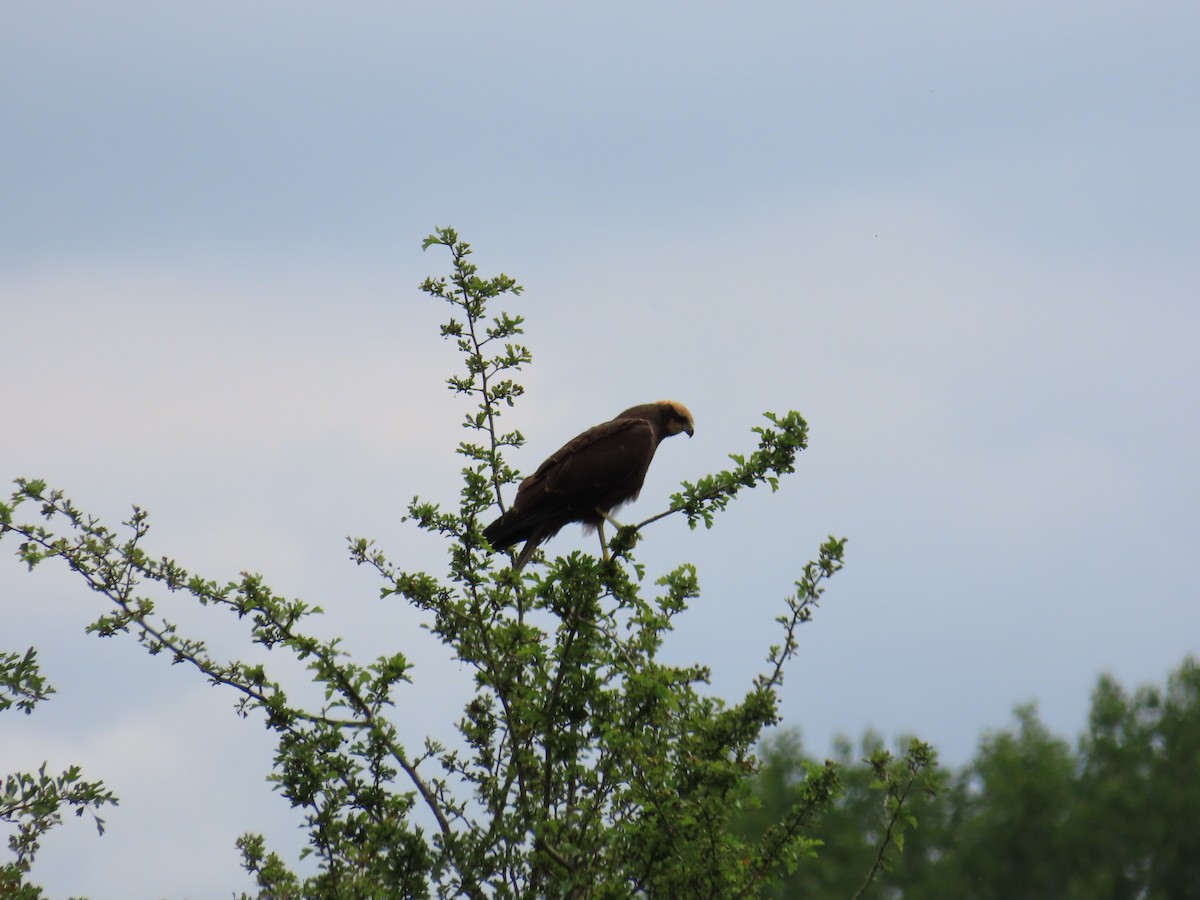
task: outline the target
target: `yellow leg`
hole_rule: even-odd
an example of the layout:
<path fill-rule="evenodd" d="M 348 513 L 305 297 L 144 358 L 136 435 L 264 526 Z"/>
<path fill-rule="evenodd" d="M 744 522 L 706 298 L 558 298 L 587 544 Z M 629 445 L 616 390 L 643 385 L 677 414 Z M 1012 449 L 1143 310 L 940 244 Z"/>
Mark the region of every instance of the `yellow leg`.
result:
<path fill-rule="evenodd" d="M 595 511 L 598 515 L 602 517 L 602 521 L 598 523 L 597 528 L 600 540 L 602 551 L 602 556 L 605 562 L 610 559 L 610 555 L 604 535 L 603 525 L 606 520 L 614 526 L 618 530 L 624 527 L 621 523 L 616 520 L 607 511 L 597 507 Z"/>
<path fill-rule="evenodd" d="M 606 511 L 596 507 L 596 512 L 605 520 L 612 524 L 617 529 L 623 528 L 624 526 L 614 518 Z"/>

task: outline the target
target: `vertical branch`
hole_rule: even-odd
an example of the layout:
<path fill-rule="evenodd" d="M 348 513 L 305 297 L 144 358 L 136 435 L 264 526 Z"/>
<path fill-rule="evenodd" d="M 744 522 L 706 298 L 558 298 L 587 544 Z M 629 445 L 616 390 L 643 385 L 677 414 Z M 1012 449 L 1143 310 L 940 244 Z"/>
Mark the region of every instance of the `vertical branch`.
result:
<path fill-rule="evenodd" d="M 902 852 L 904 839 L 904 824 L 913 825 L 914 821 L 907 805 L 914 788 L 933 793 L 935 789 L 928 770 L 935 764 L 934 750 L 927 743 L 913 739 L 903 760 L 894 764 L 890 752 L 880 749 L 867 761 L 874 771 L 877 779 L 876 785 L 886 791 L 884 800 L 886 820 L 885 831 L 872 865 L 861 888 L 854 894 L 854 900 L 861 900 L 888 862 L 887 855 L 893 845 Z"/>
<path fill-rule="evenodd" d="M 516 476 L 503 462 L 501 447 L 520 446 L 523 440 L 519 432 L 502 433 L 498 431 L 499 403 L 511 406 L 524 389 L 510 379 L 500 377 L 502 372 L 519 369 L 533 360 L 528 348 L 508 340 L 523 333 L 523 318 L 500 311 L 485 325 L 488 301 L 506 293 L 518 295 L 524 290 L 512 277 L 503 274 L 487 279 L 478 277 L 476 266 L 467 259 L 471 253 L 470 245 L 460 240 L 453 228 L 439 228 L 425 240 L 423 247 L 438 245 L 450 248 L 454 272 L 450 290 L 445 279 L 426 279 L 421 289 L 463 311 L 465 324 L 453 318 L 441 328 L 443 337 L 454 337 L 466 361 L 467 377 L 451 377 L 447 382 L 454 392 L 479 396 L 478 414 L 468 415 L 465 425 L 471 429 L 486 431 L 488 438 L 487 448 L 463 443 L 459 450 L 470 458 L 487 465 L 496 503 L 503 510 L 502 486 L 513 481 Z M 504 341 L 502 350 L 489 358 L 490 344 Z"/>

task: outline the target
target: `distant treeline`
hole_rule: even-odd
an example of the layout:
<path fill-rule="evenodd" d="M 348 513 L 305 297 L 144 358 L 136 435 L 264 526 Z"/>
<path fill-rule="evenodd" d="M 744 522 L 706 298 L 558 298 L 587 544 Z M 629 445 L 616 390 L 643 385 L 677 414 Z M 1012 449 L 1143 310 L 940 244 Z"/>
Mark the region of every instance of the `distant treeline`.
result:
<path fill-rule="evenodd" d="M 1032 705 L 1017 708 L 1012 727 L 983 734 L 975 758 L 963 768 L 942 770 L 938 794 L 915 797 L 911 809 L 919 824 L 905 836 L 904 848 L 868 892 L 868 896 L 909 900 L 1159 900 L 1200 898 L 1200 666 L 1189 656 L 1163 686 L 1144 686 L 1130 693 L 1109 676 L 1101 677 L 1092 695 L 1088 728 L 1074 743 L 1050 733 Z M 834 754 L 844 765 L 845 795 L 813 830 L 825 841 L 817 859 L 803 860 L 792 875 L 768 897 L 817 899 L 854 897 L 874 859 L 880 836 L 880 794 L 870 789 L 872 770 L 860 760 L 882 744 L 878 736 L 868 733 L 856 754 L 849 740 L 840 740 Z M 808 765 L 818 761 L 806 753 L 796 733 L 783 733 L 760 748 L 764 764 L 754 788 L 763 808 L 747 811 L 738 827 L 753 836 L 791 804 Z"/>

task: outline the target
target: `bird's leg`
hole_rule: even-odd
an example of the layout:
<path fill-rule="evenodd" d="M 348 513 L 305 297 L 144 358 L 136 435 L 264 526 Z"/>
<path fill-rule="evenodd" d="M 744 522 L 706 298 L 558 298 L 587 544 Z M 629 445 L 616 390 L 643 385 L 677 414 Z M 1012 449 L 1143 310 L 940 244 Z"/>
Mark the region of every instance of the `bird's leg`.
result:
<path fill-rule="evenodd" d="M 619 530 L 625 526 L 620 523 L 607 511 L 598 507 L 594 510 L 602 517 L 602 521 L 597 524 L 597 528 L 600 539 L 604 561 L 610 560 L 610 555 L 604 535 L 603 526 L 605 520 L 612 524 L 615 529 Z"/>
<path fill-rule="evenodd" d="M 608 512 L 602 509 L 596 507 L 596 512 L 605 520 L 612 524 L 618 530 L 625 527 L 619 522 Z"/>

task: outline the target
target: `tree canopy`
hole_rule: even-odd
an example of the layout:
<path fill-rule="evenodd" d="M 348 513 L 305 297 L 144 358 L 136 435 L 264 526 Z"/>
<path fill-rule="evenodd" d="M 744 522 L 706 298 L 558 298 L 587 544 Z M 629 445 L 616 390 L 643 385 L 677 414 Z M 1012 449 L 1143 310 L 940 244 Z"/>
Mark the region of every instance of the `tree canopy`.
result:
<path fill-rule="evenodd" d="M 1110 676 L 1101 677 L 1092 694 L 1088 730 L 1074 743 L 1050 733 L 1032 705 L 1017 706 L 1012 726 L 983 734 L 973 761 L 960 769 L 940 771 L 937 790 L 914 797 L 909 807 L 920 826 L 906 835 L 905 847 L 878 881 L 880 894 L 909 900 L 1041 898 L 1071 900 L 1183 900 L 1200 896 L 1200 665 L 1189 657 L 1170 675 L 1165 685 L 1126 691 Z M 857 761 L 850 741 L 842 740 L 836 751 L 845 790 L 820 824 L 825 844 L 818 858 L 788 876 L 770 895 L 778 897 L 841 898 L 855 895 L 863 869 L 872 859 L 878 820 L 871 765 Z M 793 801 L 807 767 L 813 764 L 795 732 L 786 731 L 766 741 L 756 787 L 763 810 L 744 814 L 737 828 L 754 835 L 769 818 Z M 867 733 L 857 752 L 868 759 L 882 745 L 878 736 Z"/>
<path fill-rule="evenodd" d="M 714 696 L 704 661 L 672 666 L 658 659 L 665 638 L 700 590 L 697 567 L 681 562 L 651 585 L 637 556 L 654 523 L 672 515 L 709 528 L 740 492 L 765 486 L 774 491 L 807 444 L 807 423 L 796 411 L 768 412 L 730 468 L 681 485 L 666 509 L 618 530 L 601 556 L 577 552 L 514 572 L 510 555 L 494 553 L 481 532 L 521 479 L 506 455 L 525 441 L 506 419 L 524 392 L 515 375 L 533 359 L 520 340 L 523 318 L 503 308 L 522 292 L 514 278 L 479 276 L 467 245 L 448 227 L 431 234 L 424 246 L 450 252 L 451 273 L 422 283 L 422 291 L 449 309 L 440 334 L 458 349 L 463 367 L 446 381 L 455 398 L 467 400 L 458 502 L 414 497 L 402 519 L 441 539 L 445 558 L 396 563 L 372 539 L 349 538 L 350 558 L 378 574 L 382 600 L 414 606 L 448 655 L 472 671 L 475 692 L 455 719 L 459 739 L 447 745 L 410 733 L 391 715 L 396 696 L 419 689 L 419 675 L 401 647 L 364 665 L 310 626 L 319 606 L 278 595 L 257 572 L 223 584 L 144 550 L 150 515 L 138 507 L 115 529 L 38 479 L 18 479 L 10 501 L 0 506 L 0 524 L 24 565 L 64 564 L 107 604 L 87 630 L 99 636 L 129 636 L 145 650 L 230 691 L 238 714 L 262 720 L 276 735 L 277 750 L 269 781 L 305 818 L 312 875 L 275 853 L 260 834 L 244 834 L 237 843 L 262 897 L 752 897 L 814 855 L 822 843 L 816 823 L 841 790 L 838 764 L 809 765 L 790 803 L 752 836 L 731 827 L 742 809 L 755 801 L 749 778 L 760 766 L 754 750 L 765 728 L 775 725 L 785 669 L 830 577 L 842 567 L 845 539 L 829 538 L 801 570 L 778 615 L 778 642 L 764 649 L 761 671 L 736 699 Z M 72 768 L 60 776 L 12 775 L 0 816 L 18 828 L 10 844 L 17 857 L 2 870 L 6 889 L 40 896 L 28 879 L 39 842 L 67 807 L 97 812 L 117 798 Z M 862 872 L 868 884 L 912 823 L 906 807 L 915 784 L 926 782 L 933 754 L 917 741 L 902 759 L 880 751 L 872 759 L 883 804 L 873 859 Z M 202 634 L 187 632 L 170 610 L 192 603 L 245 622 L 246 640 L 269 651 L 266 663 L 218 658 Z M 5 696 L 27 712 L 50 693 L 31 651 L 3 656 Z M 302 660 L 325 700 L 315 707 L 298 701 L 271 654 Z"/>

